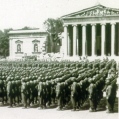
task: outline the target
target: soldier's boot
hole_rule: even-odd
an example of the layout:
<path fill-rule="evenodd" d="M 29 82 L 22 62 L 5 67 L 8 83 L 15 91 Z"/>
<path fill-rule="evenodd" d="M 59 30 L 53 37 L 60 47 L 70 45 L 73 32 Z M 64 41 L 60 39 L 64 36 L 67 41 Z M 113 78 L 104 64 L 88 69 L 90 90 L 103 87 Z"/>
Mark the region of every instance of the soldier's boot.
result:
<path fill-rule="evenodd" d="M 19 95 L 17 95 L 16 98 L 16 106 L 19 106 L 20 102 Z"/>
<path fill-rule="evenodd" d="M 94 111 L 90 106 L 89 111 L 89 112 L 93 112 Z"/>
<path fill-rule="evenodd" d="M 70 111 L 76 111 L 76 106 L 73 106 L 73 109 Z"/>
<path fill-rule="evenodd" d="M 52 98 L 52 101 L 51 101 L 54 106 L 55 104 L 55 98 Z"/>
<path fill-rule="evenodd" d="M 112 111 L 111 110 L 107 108 L 106 113 L 111 113 Z"/>
<path fill-rule="evenodd" d="M 25 106 L 21 109 L 26 109 L 27 107 L 27 103 L 25 101 L 23 105 Z"/>
<path fill-rule="evenodd" d="M 31 99 L 27 99 L 26 104 L 27 102 L 27 107 L 30 108 L 31 101 L 29 100 Z"/>
<path fill-rule="evenodd" d="M 46 109 L 47 108 L 46 105 L 43 105 L 43 109 Z"/>
<path fill-rule="evenodd" d="M 43 102 L 43 109 L 44 109 L 48 108 L 46 106 L 46 99 L 44 99 Z"/>
<path fill-rule="evenodd" d="M 4 98 L 5 100 L 5 104 L 9 103 L 8 102 L 8 98 L 6 94 Z"/>
<path fill-rule="evenodd" d="M 23 109 L 26 109 L 27 107 L 27 100 L 25 95 L 23 95 L 23 107 L 24 105 Z"/>
<path fill-rule="evenodd" d="M 43 109 L 43 105 L 40 105 L 39 109 L 38 107 L 39 110 Z"/>
<path fill-rule="evenodd" d="M 2 102 L 1 106 L 5 105 L 4 104 L 4 96 L 2 96 L 1 101 Z"/>
<path fill-rule="evenodd" d="M 9 101 L 10 104 L 9 108 L 13 107 L 12 103 L 13 105 L 13 100 L 11 96 L 9 97 L 10 99 L 9 98 L 10 103 Z"/>
<path fill-rule="evenodd" d="M 108 101 L 107 105 L 107 109 L 106 113 L 111 113 L 112 111 L 111 105 Z"/>
<path fill-rule="evenodd" d="M 57 108 L 58 111 L 62 110 L 62 108 L 63 107 L 59 106 Z"/>
<path fill-rule="evenodd" d="M 41 109 L 43 109 L 43 98 L 41 97 L 39 97 L 39 109 L 38 107 L 39 111 Z"/>

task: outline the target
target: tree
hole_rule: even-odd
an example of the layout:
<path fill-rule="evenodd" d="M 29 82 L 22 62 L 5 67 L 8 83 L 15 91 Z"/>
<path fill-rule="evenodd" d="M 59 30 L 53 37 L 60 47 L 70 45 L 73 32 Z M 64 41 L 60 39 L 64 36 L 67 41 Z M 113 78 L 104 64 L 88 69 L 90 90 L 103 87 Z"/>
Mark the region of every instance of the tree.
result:
<path fill-rule="evenodd" d="M 23 30 L 29 30 L 33 29 L 33 28 L 26 26 L 21 29 Z"/>
<path fill-rule="evenodd" d="M 59 33 L 63 32 L 63 21 L 59 18 L 55 19 L 51 18 L 48 18 L 44 23 L 45 30 L 48 32 L 48 37 L 50 37 L 46 39 L 50 41 L 47 41 L 47 46 L 50 47 L 51 47 L 51 52 L 55 53 L 60 51 L 59 50 L 61 40 L 58 36 Z"/>
<path fill-rule="evenodd" d="M 9 55 L 9 38 L 8 33 L 11 29 L 12 31 L 12 28 L 8 29 L 5 29 L 4 32 L 0 31 L 0 55 L 5 57 Z"/>

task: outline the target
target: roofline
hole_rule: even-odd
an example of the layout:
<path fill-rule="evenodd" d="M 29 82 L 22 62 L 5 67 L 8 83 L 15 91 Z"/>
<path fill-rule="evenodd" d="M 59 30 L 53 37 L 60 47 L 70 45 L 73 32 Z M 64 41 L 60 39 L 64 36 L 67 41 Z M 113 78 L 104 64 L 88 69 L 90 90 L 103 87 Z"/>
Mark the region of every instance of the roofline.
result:
<path fill-rule="evenodd" d="M 32 29 L 30 30 L 13 30 L 8 32 L 9 35 L 14 34 L 24 34 L 37 33 L 46 33 L 47 35 L 47 32 L 45 31 L 41 31 L 38 29 Z"/>
<path fill-rule="evenodd" d="M 113 16 L 108 15 L 106 16 L 90 16 L 82 17 L 84 16 L 74 17 L 65 17 L 63 18 L 64 20 L 69 19 L 83 19 L 81 18 L 85 19 L 90 18 L 94 18 L 107 17 L 119 17 L 119 14 L 118 16 L 116 15 L 111 15 Z"/>
<path fill-rule="evenodd" d="M 94 8 L 98 6 L 99 7 L 107 8 L 117 10 L 119 11 L 119 9 L 117 8 L 112 8 L 104 6 L 105 5 L 97 4 L 99 5 L 94 5 L 94 6 L 83 9 L 76 12 L 73 12 L 69 14 L 61 16 L 61 18 L 63 18 L 67 17 L 71 15 L 74 15 L 80 12 L 85 11 L 85 10 Z"/>

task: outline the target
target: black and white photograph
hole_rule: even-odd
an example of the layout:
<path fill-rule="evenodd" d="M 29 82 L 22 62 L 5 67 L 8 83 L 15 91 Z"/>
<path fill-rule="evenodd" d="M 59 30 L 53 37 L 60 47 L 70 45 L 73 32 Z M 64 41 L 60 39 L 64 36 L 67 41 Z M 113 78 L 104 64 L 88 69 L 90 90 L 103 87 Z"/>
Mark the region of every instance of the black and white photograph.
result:
<path fill-rule="evenodd" d="M 0 0 L 0 119 L 118 119 L 119 117 L 119 40 L 119 0 L 47 0 Z"/>

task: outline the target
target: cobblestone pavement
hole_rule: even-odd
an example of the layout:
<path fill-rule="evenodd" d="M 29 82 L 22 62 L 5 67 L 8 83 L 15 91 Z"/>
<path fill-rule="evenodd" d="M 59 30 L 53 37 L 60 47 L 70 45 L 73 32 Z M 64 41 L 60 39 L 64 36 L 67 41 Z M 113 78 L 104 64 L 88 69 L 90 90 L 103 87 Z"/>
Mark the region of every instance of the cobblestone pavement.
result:
<path fill-rule="evenodd" d="M 23 110 L 21 106 L 19 107 L 8 108 L 8 105 L 4 106 L 0 106 L 0 119 L 118 119 L 118 100 L 116 100 L 115 108 L 115 112 L 113 113 L 106 113 L 106 111 L 103 107 L 102 109 L 103 106 L 104 108 L 105 100 L 102 100 L 99 107 L 98 106 L 98 111 L 96 112 L 89 112 L 89 107 L 88 103 L 83 106 L 82 110 L 76 111 L 71 111 L 71 109 L 64 110 L 60 111 L 57 111 L 56 106 L 48 109 L 44 109 L 40 110 L 39 111 L 38 106 L 35 106 L 31 108 L 24 109 Z"/>

